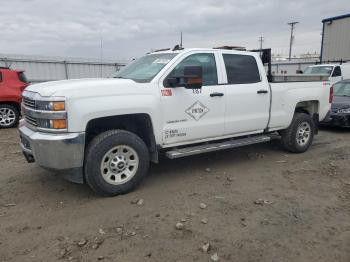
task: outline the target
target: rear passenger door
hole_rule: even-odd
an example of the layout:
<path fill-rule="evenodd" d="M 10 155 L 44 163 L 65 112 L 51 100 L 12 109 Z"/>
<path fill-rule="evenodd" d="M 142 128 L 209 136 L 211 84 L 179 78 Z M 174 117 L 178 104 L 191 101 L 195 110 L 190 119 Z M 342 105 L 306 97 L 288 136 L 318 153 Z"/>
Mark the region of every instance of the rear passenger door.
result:
<path fill-rule="evenodd" d="M 261 77 L 256 58 L 252 55 L 247 55 L 227 53 L 222 53 L 222 61 L 227 78 L 225 87 L 226 105 L 225 124 L 224 131 L 225 135 L 231 135 L 248 133 L 261 132 L 265 129 L 268 123 L 269 116 L 270 96 L 269 84 L 266 79 L 266 77 Z"/>

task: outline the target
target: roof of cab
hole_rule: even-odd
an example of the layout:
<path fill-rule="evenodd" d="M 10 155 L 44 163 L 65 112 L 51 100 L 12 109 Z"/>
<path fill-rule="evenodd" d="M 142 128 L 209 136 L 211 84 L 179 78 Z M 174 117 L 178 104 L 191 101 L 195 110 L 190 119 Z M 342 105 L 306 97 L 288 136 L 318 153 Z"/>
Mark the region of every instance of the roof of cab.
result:
<path fill-rule="evenodd" d="M 176 53 L 176 54 L 185 52 L 196 51 L 217 51 L 226 52 L 230 53 L 230 52 L 234 53 L 251 54 L 255 55 L 257 54 L 256 52 L 252 52 L 240 50 L 234 50 L 236 49 L 230 50 L 231 49 L 211 48 L 185 48 L 181 50 L 176 50 L 174 51 L 170 49 L 169 50 L 165 50 L 157 51 L 149 53 L 150 54 L 169 53 Z"/>

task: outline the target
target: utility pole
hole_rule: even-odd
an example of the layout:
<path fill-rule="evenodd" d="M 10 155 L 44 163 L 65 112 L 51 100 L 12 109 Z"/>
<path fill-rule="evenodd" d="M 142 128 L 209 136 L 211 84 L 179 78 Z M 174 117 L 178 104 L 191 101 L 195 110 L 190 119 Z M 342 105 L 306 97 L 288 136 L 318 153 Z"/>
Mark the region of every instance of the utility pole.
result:
<path fill-rule="evenodd" d="M 291 26 L 290 44 L 289 51 L 289 61 L 291 61 L 292 50 L 292 46 L 294 38 L 293 32 L 294 32 L 295 25 L 300 22 L 290 22 L 287 24 Z"/>
<path fill-rule="evenodd" d="M 260 47 L 260 57 L 262 57 L 262 47 L 264 39 L 265 38 L 261 36 L 259 37 Z"/>

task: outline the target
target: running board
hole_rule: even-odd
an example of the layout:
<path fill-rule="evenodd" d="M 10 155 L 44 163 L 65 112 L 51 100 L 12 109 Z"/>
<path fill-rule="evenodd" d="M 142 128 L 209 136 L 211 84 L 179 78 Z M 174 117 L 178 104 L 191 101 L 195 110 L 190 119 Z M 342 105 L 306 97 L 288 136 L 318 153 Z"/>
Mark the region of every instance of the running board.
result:
<path fill-rule="evenodd" d="M 207 144 L 187 147 L 183 148 L 175 149 L 166 152 L 166 156 L 171 159 L 173 159 L 187 156 L 210 152 L 227 149 L 239 147 L 249 145 L 266 142 L 270 141 L 272 138 L 271 136 L 261 135 L 262 136 L 257 136 L 239 139 L 231 140 L 223 142 Z"/>

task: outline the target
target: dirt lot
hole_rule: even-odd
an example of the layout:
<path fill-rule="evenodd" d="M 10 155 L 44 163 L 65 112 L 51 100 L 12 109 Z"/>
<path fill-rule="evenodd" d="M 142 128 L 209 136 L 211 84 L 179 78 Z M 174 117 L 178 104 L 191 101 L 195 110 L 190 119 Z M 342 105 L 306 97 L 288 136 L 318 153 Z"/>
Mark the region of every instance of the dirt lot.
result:
<path fill-rule="evenodd" d="M 99 198 L 84 185 L 72 184 L 34 165 L 26 163 L 19 149 L 16 129 L 0 131 L 0 261 L 157 261 L 210 261 L 215 252 L 221 261 L 343 261 L 350 262 L 350 130 L 323 130 L 317 137 L 311 150 L 304 154 L 287 154 L 281 151 L 277 142 L 176 160 L 162 160 L 161 164 L 152 166 L 149 176 L 136 191 L 127 195 L 111 198 Z M 204 243 L 211 243 L 208 253 L 201 250 Z M 182 220 L 183 230 L 177 230 L 175 225 Z M 206 208 L 200 209 L 200 203 L 206 204 Z"/>

